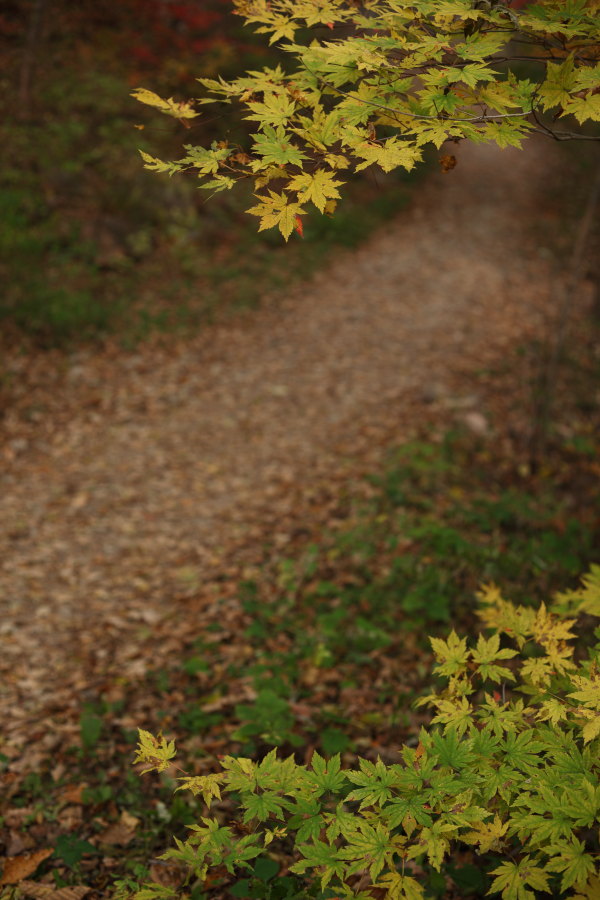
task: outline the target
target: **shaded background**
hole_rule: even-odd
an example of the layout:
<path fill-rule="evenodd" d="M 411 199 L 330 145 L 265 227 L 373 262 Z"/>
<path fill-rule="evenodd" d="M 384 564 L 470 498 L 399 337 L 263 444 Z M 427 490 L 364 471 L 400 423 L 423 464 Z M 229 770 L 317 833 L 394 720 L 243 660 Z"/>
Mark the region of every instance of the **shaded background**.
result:
<path fill-rule="evenodd" d="M 181 155 L 184 142 L 205 143 L 217 138 L 243 142 L 249 130 L 232 108 L 215 104 L 189 130 L 132 100 L 130 90 L 140 86 L 181 99 L 202 95 L 197 76 L 228 75 L 277 63 L 278 53 L 233 14 L 231 0 L 140 0 L 67 2 L 63 0 L 19 0 L 4 3 L 0 15 L 3 165 L 0 198 L 0 274 L 4 287 L 0 301 L 4 340 L 49 345 L 91 337 L 116 328 L 124 338 L 134 341 L 151 330 L 195 325 L 221 307 L 254 304 L 263 292 L 313 268 L 333 244 L 354 245 L 378 222 L 402 206 L 406 198 L 400 184 L 409 179 L 404 175 L 355 178 L 346 203 L 333 221 L 317 215 L 307 222 L 304 247 L 284 248 L 278 234 L 255 235 L 255 225 L 242 212 L 251 204 L 251 186 L 209 199 L 185 178 L 159 178 L 143 169 L 137 148 L 165 157 Z M 394 184 L 394 191 L 381 191 L 382 182 Z"/>

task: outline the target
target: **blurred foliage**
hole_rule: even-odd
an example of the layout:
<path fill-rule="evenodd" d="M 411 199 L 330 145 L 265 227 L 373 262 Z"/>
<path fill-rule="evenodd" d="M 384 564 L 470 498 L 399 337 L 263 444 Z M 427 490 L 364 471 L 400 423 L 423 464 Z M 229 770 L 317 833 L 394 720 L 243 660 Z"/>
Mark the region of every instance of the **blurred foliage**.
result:
<path fill-rule="evenodd" d="M 70 3 L 66 0 L 5 2 L 0 13 L 2 120 L 0 127 L 4 159 L 0 189 L 0 278 L 5 287 L 0 299 L 0 312 L 5 340 L 28 337 L 43 345 L 91 337 L 112 328 L 135 340 L 152 328 L 190 327 L 212 315 L 217 305 L 250 305 L 285 276 L 309 272 L 332 244 L 353 245 L 406 199 L 402 190 L 383 192 L 376 184 L 357 178 L 344 217 L 334 223 L 307 223 L 306 245 L 285 256 L 269 237 L 251 235 L 243 211 L 249 204 L 250 190 L 236 192 L 238 196 L 205 198 L 192 180 L 157 178 L 143 170 L 137 149 L 169 154 L 181 145 L 184 128 L 179 122 L 161 121 L 130 98 L 131 89 L 149 82 L 164 94 L 186 99 L 196 92 L 196 77 L 221 73 L 227 77 L 278 58 L 231 11 L 229 0 L 198 0 L 180 4 L 165 0 L 123 0 L 119 5 L 104 0 Z M 243 135 L 234 109 L 191 125 L 189 140 L 208 141 L 225 132 L 232 143 Z M 366 216 L 355 213 L 366 204 Z"/>

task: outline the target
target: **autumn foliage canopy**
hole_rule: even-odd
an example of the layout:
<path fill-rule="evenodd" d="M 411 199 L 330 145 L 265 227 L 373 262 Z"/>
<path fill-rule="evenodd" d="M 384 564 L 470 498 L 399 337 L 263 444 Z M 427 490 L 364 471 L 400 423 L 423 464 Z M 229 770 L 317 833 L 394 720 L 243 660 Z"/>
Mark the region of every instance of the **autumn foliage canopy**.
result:
<path fill-rule="evenodd" d="M 341 195 L 345 173 L 358 172 L 374 164 L 387 172 L 399 167 L 410 170 L 420 161 L 428 144 L 439 149 L 450 141 L 495 142 L 499 147 L 520 146 L 524 138 L 537 132 L 559 140 L 598 138 L 595 123 L 600 120 L 600 3 L 596 0 L 544 0 L 534 5 L 498 0 L 414 0 L 408 3 L 393 0 L 234 0 L 235 12 L 282 51 L 286 62 L 230 80 L 200 78 L 205 95 L 192 101 L 163 100 L 147 88 L 133 92 L 137 99 L 185 122 L 203 114 L 207 104 L 238 104 L 252 131 L 248 147 L 231 146 L 226 139 L 206 147 L 185 145 L 186 154 L 177 161 L 163 161 L 143 152 L 145 167 L 163 173 L 189 172 L 200 179 L 200 187 L 213 192 L 231 189 L 238 179 L 253 178 L 257 203 L 247 211 L 260 219 L 259 230 L 276 226 L 287 240 L 310 203 L 322 213 L 332 214 Z"/>

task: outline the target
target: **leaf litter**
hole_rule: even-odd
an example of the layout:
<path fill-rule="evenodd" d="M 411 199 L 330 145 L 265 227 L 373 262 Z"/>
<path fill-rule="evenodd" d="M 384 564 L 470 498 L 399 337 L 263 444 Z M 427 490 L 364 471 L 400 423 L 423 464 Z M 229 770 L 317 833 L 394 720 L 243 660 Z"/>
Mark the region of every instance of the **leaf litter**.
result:
<path fill-rule="evenodd" d="M 388 688 L 399 683 L 410 699 L 427 671 L 427 656 L 414 632 L 402 632 L 389 655 L 371 634 L 358 674 L 356 661 L 328 669 L 325 646 L 299 662 L 300 695 L 282 704 L 275 724 L 271 697 L 243 667 L 263 667 L 264 682 L 272 678 L 269 659 L 287 659 L 294 645 L 275 617 L 270 633 L 252 638 L 252 600 L 241 602 L 239 584 L 263 578 L 265 595 L 277 602 L 286 583 L 293 600 L 327 580 L 327 566 L 310 574 L 310 546 L 325 533 L 343 532 L 356 506 L 371 495 L 365 476 L 380 469 L 390 447 L 408 441 L 429 423 L 437 434 L 461 422 L 481 439 L 492 436 L 509 452 L 526 429 L 531 358 L 514 356 L 514 346 L 544 335 L 552 320 L 554 270 L 537 252 L 533 224 L 544 209 L 547 164 L 538 165 L 535 152 L 502 155 L 510 161 L 500 166 L 497 152 L 461 150 L 461 167 L 425 188 L 413 207 L 355 252 L 341 255 L 309 283 L 284 298 L 273 298 L 251 317 L 217 323 L 207 332 L 183 341 L 157 339 L 129 354 L 109 343 L 104 350 L 6 361 L 15 381 L 4 421 L 2 516 L 2 688 L 5 846 L 11 849 L 2 877 L 40 900 L 80 900 L 91 888 L 29 879 L 52 852 L 41 845 L 63 848 L 58 878 L 90 883 L 103 895 L 114 871 L 124 871 L 128 853 L 140 865 L 168 840 L 182 812 L 168 807 L 170 789 L 127 783 L 134 728 L 162 726 L 170 734 L 189 728 L 181 750 L 196 750 L 198 773 L 211 771 L 211 757 L 232 748 L 230 722 L 242 722 L 236 746 L 263 740 L 266 726 L 279 729 L 284 744 L 301 730 L 303 755 L 310 756 L 320 728 L 333 748 L 375 756 L 393 753 L 388 722 L 400 714 Z M 337 565 L 335 542 L 331 542 L 330 576 L 346 588 L 361 584 L 355 564 Z M 139 814 L 154 809 L 151 844 L 143 843 Z M 280 558 L 309 559 L 305 574 L 282 570 Z M 154 863 L 153 880 L 180 878 Z M 192 653 L 200 660 L 182 672 L 181 656 Z M 579 296 L 582 316 L 590 303 L 585 284 Z M 307 610 L 306 629 L 315 632 L 317 613 Z M 201 716 L 190 707 L 190 696 L 201 700 Z M 349 718 L 354 724 L 350 744 L 343 733 Z M 394 562 L 379 549 L 381 570 Z M 335 589 L 324 601 L 336 609 Z"/>

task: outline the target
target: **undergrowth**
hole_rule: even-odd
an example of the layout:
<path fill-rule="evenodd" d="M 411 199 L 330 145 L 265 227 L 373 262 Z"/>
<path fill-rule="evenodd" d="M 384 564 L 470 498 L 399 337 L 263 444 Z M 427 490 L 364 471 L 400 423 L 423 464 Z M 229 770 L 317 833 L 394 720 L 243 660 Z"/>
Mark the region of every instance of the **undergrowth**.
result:
<path fill-rule="evenodd" d="M 393 762 L 358 758 L 358 766 L 343 768 L 339 752 L 327 761 L 314 750 L 306 766 L 271 752 L 257 762 L 245 757 L 224 756 L 209 775 L 181 769 L 177 788 L 204 799 L 204 814 L 190 827 L 187 837 L 160 857 L 182 867 L 180 885 L 149 882 L 135 890 L 121 883 L 116 896 L 138 900 L 167 900 L 192 886 L 201 891 L 209 878 L 223 896 L 260 898 L 289 897 L 408 900 L 453 896 L 500 894 L 504 900 L 535 900 L 538 891 L 573 900 L 594 900 L 599 888 L 597 824 L 600 820 L 600 772 L 597 764 L 600 727 L 600 627 L 600 567 L 594 567 L 578 590 L 556 594 L 550 603 L 531 608 L 510 603 L 490 584 L 478 596 L 482 629 L 476 644 L 452 631 L 447 639 L 431 638 L 439 687 L 419 702 L 434 709 L 430 723 L 420 729 L 418 741 L 388 746 Z M 137 758 L 144 772 L 173 768 L 174 743 L 140 729 Z M 283 883 L 269 881 L 281 872 Z"/>
<path fill-rule="evenodd" d="M 61 838 L 41 867 L 59 887 L 93 880 L 102 891 L 116 875 L 126 891 L 136 889 L 150 874 L 149 860 L 166 846 L 172 834 L 185 841 L 188 826 L 201 819 L 202 799 L 188 804 L 180 793 L 172 795 L 174 772 L 167 772 L 154 784 L 127 772 L 125 761 L 137 737 L 128 710 L 143 709 L 142 726 L 177 736 L 189 769 L 205 773 L 221 753 L 260 761 L 273 748 L 305 765 L 315 749 L 324 757 L 340 753 L 344 766 L 356 766 L 357 757 L 390 761 L 390 753 L 417 732 L 429 715 L 413 706 L 431 684 L 431 649 L 427 636 L 441 637 L 452 627 L 472 632 L 475 622 L 475 594 L 482 581 L 501 584 L 507 595 L 531 609 L 555 591 L 571 587 L 589 562 L 599 561 L 599 499 L 592 489 L 596 447 L 570 438 L 538 477 L 520 475 L 511 462 L 494 456 L 488 445 L 455 431 L 441 440 L 425 438 L 391 454 L 387 468 L 361 490 L 339 500 L 339 526 L 284 559 L 275 547 L 265 550 L 265 561 L 257 577 L 238 585 L 239 613 L 227 622 L 219 616 L 202 623 L 201 632 L 169 666 L 150 672 L 144 681 L 124 685 L 121 699 L 90 702 L 81 708 L 80 741 L 61 750 L 64 772 L 55 774 L 51 764 L 30 775 L 11 796 L 10 808 L 23 810 L 25 832 L 45 829 Z M 268 862 L 262 863 L 230 885 L 232 895 L 281 900 L 300 889 L 296 879 L 288 880 Z M 107 822 L 117 821 L 124 810 L 139 822 L 127 846 L 106 848 L 101 841 Z M 62 827 L 65 789 L 84 784 L 78 799 L 86 813 L 81 826 Z M 482 878 L 465 858 L 455 865 L 454 883 L 465 881 L 465 897 Z M 153 878 L 179 878 L 162 864 L 152 867 Z M 108 871 L 104 862 L 107 852 L 114 861 Z M 433 893 L 438 875 L 429 878 Z"/>

